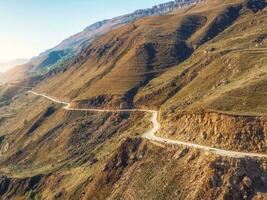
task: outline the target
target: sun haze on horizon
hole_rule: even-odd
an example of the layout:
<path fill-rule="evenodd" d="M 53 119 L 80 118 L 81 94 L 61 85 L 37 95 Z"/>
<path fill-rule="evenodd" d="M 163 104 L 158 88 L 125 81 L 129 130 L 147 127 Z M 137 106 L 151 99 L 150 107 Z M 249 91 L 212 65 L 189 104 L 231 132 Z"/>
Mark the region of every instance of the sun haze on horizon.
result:
<path fill-rule="evenodd" d="M 55 1 L 49 0 L 44 1 L 38 0 L 0 0 L 0 21 L 1 25 L 0 40 L 0 63 L 20 58 L 31 58 L 48 49 L 53 47 L 68 37 L 82 30 L 91 24 L 98 21 L 129 13 L 138 9 L 147 8 L 157 4 L 166 2 L 169 0 L 141 0 L 137 1 L 123 0 L 109 1 L 111 0 L 88 1 L 78 0 L 74 1 L 70 0 L 59 0 Z"/>

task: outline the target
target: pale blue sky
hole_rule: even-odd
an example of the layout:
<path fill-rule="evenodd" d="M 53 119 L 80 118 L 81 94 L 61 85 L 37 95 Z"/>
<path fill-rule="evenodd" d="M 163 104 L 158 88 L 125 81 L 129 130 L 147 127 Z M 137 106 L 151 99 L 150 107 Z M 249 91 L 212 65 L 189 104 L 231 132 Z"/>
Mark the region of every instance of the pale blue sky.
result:
<path fill-rule="evenodd" d="M 0 35 L 0 62 L 4 62 L 18 58 L 30 58 L 40 53 L 45 50 L 54 46 L 67 37 L 76 33 L 82 30 L 89 25 L 97 21 L 110 18 L 131 12 L 137 9 L 146 8 L 161 3 L 169 1 L 167 0 L 0 0 L 0 24 L 1 28 Z"/>

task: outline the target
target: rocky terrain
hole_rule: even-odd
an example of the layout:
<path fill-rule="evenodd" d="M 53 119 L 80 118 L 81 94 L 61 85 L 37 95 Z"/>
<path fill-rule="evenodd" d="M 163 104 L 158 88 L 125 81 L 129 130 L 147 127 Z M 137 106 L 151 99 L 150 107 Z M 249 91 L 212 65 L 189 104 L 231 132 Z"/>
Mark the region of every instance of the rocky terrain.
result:
<path fill-rule="evenodd" d="M 188 114 L 184 113 L 180 115 L 177 115 L 175 120 L 171 118 L 173 120 L 166 120 L 165 125 L 161 133 L 167 133 L 169 138 L 173 138 L 184 141 L 190 141 L 199 144 L 204 144 L 208 146 L 214 147 L 218 147 L 224 149 L 229 149 L 241 151 L 246 152 L 260 152 L 267 153 L 266 145 L 267 141 L 265 136 L 267 132 L 266 118 L 262 117 L 258 117 L 234 116 L 224 114 L 212 113 L 206 113 Z"/>
<path fill-rule="evenodd" d="M 104 109 L 139 108 L 158 110 L 161 127 L 156 136 L 228 150 L 266 154 L 267 124 L 266 120 L 267 74 L 267 17 L 266 2 L 261 0 L 209 0 L 179 9 L 167 14 L 141 18 L 110 31 L 91 42 L 65 64 L 41 75 L 32 74 L 30 78 L 22 76 L 21 81 L 0 85 L 0 195 L 2 199 L 144 199 L 203 199 L 246 200 L 267 199 L 267 159 L 255 157 L 234 158 L 180 145 L 165 144 L 142 138 L 142 135 L 151 128 L 150 114 L 142 112 L 100 112 L 63 109 L 63 105 L 27 92 L 29 88 L 67 102 L 76 108 L 100 108 Z"/>

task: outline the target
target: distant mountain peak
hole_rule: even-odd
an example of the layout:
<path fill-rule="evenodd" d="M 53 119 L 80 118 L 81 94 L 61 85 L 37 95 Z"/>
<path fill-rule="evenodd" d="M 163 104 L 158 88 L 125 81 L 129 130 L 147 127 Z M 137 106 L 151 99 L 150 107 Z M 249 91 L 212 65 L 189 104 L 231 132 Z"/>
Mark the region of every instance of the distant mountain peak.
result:
<path fill-rule="evenodd" d="M 89 43 L 96 38 L 104 34 L 113 29 L 131 22 L 137 19 L 144 17 L 158 15 L 163 15 L 173 11 L 177 9 L 182 8 L 186 6 L 200 3 L 205 0 L 174 0 L 176 1 L 171 1 L 153 6 L 152 8 L 142 9 L 137 10 L 132 13 L 112 18 L 113 19 L 106 19 L 95 23 L 85 28 L 83 31 L 71 36 L 63 41 L 55 47 L 45 52 L 46 53 L 57 50 L 69 49 L 70 48 L 76 49 L 80 49 L 84 43 L 88 44 Z"/>
<path fill-rule="evenodd" d="M 59 44 L 53 48 L 49 49 L 42 53 L 38 56 L 34 57 L 30 60 L 30 63 L 33 67 L 32 71 L 38 70 L 39 68 L 44 69 L 47 67 L 51 66 L 52 62 L 54 64 L 59 60 L 64 57 L 64 58 L 69 57 L 76 54 L 93 42 L 94 40 L 112 30 L 132 22 L 143 17 L 153 16 L 158 15 L 163 15 L 171 12 L 177 9 L 182 8 L 186 6 L 197 4 L 205 0 L 174 0 L 176 1 L 171 1 L 153 6 L 153 7 L 145 9 L 140 9 L 128 14 L 112 18 L 113 19 L 106 19 L 95 23 L 87 27 L 82 31 L 64 40 Z M 62 57 L 57 54 L 61 51 L 66 51 L 71 53 Z M 57 55 L 52 56 L 55 52 Z M 51 57 L 53 58 L 51 63 Z"/>

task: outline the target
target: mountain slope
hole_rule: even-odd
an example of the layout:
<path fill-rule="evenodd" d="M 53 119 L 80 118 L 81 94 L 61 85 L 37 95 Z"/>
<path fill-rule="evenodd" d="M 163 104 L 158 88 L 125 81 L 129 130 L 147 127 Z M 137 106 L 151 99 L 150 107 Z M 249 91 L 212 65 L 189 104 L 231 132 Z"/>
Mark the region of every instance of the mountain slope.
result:
<path fill-rule="evenodd" d="M 266 154 L 267 123 L 266 116 L 266 41 L 266 3 L 260 0 L 208 0 L 203 3 L 176 11 L 164 16 L 156 16 L 140 19 L 103 35 L 86 48 L 66 66 L 38 78 L 39 84 L 32 89 L 64 101 L 71 101 L 72 107 L 97 107 L 106 108 L 133 107 L 159 110 L 159 119 L 161 128 L 157 134 L 163 137 L 229 150 Z M 140 137 L 151 127 L 149 115 L 142 112 L 92 112 L 63 110 L 61 105 L 26 92 L 28 89 L 13 84 L 11 88 L 20 88 L 6 104 L 0 106 L 0 194 L 3 199 L 23 198 L 68 199 L 195 199 L 267 199 L 267 161 L 263 158 L 236 158 L 222 157 L 213 153 L 186 147 L 159 143 Z"/>
<path fill-rule="evenodd" d="M 265 30 L 261 26 L 266 17 L 261 4 L 255 1 L 252 9 L 249 5 L 249 1 L 227 1 L 223 4 L 217 1 L 203 3 L 195 7 L 183 9 L 165 16 L 160 16 L 145 18 L 112 31 L 98 39 L 81 52 L 69 67 L 59 71 L 46 79 L 39 84 L 36 90 L 63 99 L 71 100 L 73 106 L 82 107 L 120 108 L 131 107 L 145 107 L 161 110 L 161 115 L 166 121 L 162 135 L 169 136 L 173 132 L 174 137 L 192 140 L 191 135 L 187 136 L 187 132 L 177 135 L 177 131 L 170 131 L 173 122 L 185 114 L 195 120 L 194 115 L 210 113 L 207 118 L 213 118 L 213 113 L 238 116 L 244 116 L 246 121 L 246 116 L 266 116 L 266 58 L 266 49 Z M 265 152 L 264 142 L 265 126 L 265 119 L 254 118 L 255 130 L 251 131 L 244 127 L 241 132 L 237 131 L 232 135 L 227 148 Z M 199 136 L 192 139 L 198 142 L 221 146 L 223 142 L 216 144 L 215 138 L 220 138 L 222 134 L 231 135 L 232 130 L 222 127 L 220 131 L 215 131 L 215 135 L 208 140 Z M 249 145 L 242 141 L 245 137 L 252 138 L 253 142 Z M 233 118 L 225 116 L 228 121 Z M 218 119 L 225 118 L 218 115 Z"/>
<path fill-rule="evenodd" d="M 228 3 L 221 6 L 218 2 L 214 2 L 215 9 L 211 12 L 207 9 L 199 12 L 198 7 L 190 9 L 185 9 L 178 12 L 183 14 L 173 14 L 143 19 L 115 30 L 100 38 L 81 53 L 74 63 L 73 67 L 46 82 L 41 86 L 43 91 L 53 94 L 45 88 L 53 88 L 54 94 L 70 97 L 82 102 L 84 104 L 89 103 L 101 104 L 107 101 L 104 99 L 114 99 L 115 103 L 120 100 L 131 105 L 134 97 L 140 88 L 147 84 L 151 80 L 170 68 L 182 62 L 189 57 L 199 46 L 215 37 L 222 31 L 227 29 L 240 14 L 242 6 L 241 4 Z M 60 85 L 60 88 L 54 88 L 55 85 Z"/>
<path fill-rule="evenodd" d="M 180 65 L 175 67 L 150 83 L 147 87 L 142 90 L 136 98 L 136 103 L 149 100 L 158 104 L 161 104 L 181 110 L 186 109 L 198 109 L 219 110 L 223 112 L 230 112 L 247 115 L 265 115 L 266 112 L 265 107 L 266 103 L 265 99 L 266 63 L 266 30 L 261 28 L 261 23 L 266 22 L 266 16 L 264 11 L 254 13 L 248 10 L 243 10 L 237 9 L 235 14 L 239 15 L 234 24 L 229 25 L 227 29 L 212 40 L 199 48 L 195 52 L 187 61 Z M 233 10 L 233 6 L 221 9 L 219 16 L 212 19 L 211 26 L 206 28 L 213 28 L 213 24 L 217 22 L 219 18 L 226 16 L 229 10 Z M 158 91 L 165 92 L 166 96 L 157 96 Z M 254 98 L 256 94 L 258 98 Z"/>
<path fill-rule="evenodd" d="M 132 13 L 107 20 L 100 21 L 93 24 L 84 29 L 83 31 L 72 36 L 68 38 L 55 47 L 49 50 L 45 53 L 53 51 L 73 48 L 74 49 L 80 49 L 84 46 L 91 42 L 98 37 L 114 29 L 129 23 L 137 19 L 149 16 L 162 15 L 183 7 L 201 2 L 201 0 L 183 0 L 181 1 L 172 1 L 155 6 L 151 8 L 138 10 Z"/>
<path fill-rule="evenodd" d="M 32 58 L 27 64 L 23 66 L 7 72 L 5 75 L 5 81 L 9 81 L 8 82 L 20 80 L 22 78 L 27 77 L 32 75 L 32 72 L 38 73 L 38 74 L 47 72 L 55 68 L 61 67 L 62 64 L 58 65 L 58 63 L 64 63 L 63 66 L 69 65 L 67 61 L 73 54 L 77 54 L 84 48 L 85 48 L 96 39 L 101 36 L 112 30 L 127 24 L 137 19 L 149 16 L 164 15 L 174 10 L 184 7 L 196 4 L 201 2 L 203 0 L 183 0 L 181 1 L 172 1 L 162 4 L 154 6 L 153 8 L 138 10 L 130 14 L 125 15 L 113 18 L 114 19 L 105 20 L 92 24 L 81 32 L 74 35 L 66 39 L 59 44 L 55 47 L 48 50 L 42 53 L 38 56 Z M 61 52 L 64 52 L 65 56 L 62 57 L 60 56 L 53 62 L 52 67 L 50 62 L 46 64 L 45 60 L 48 60 L 53 55 L 57 55 Z M 17 71 L 15 75 L 9 75 L 14 73 L 14 70 Z"/>

